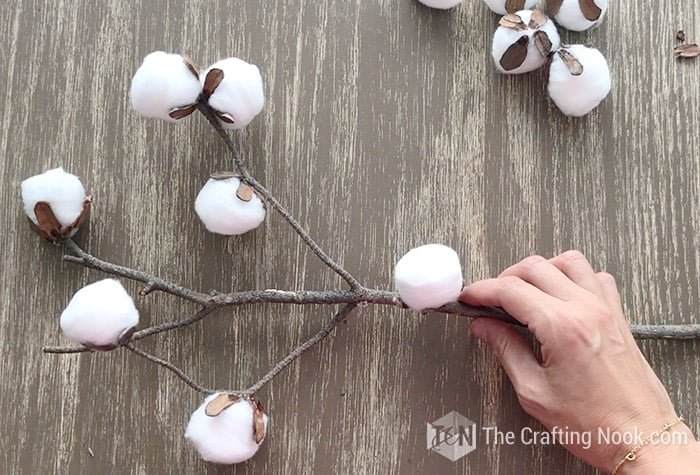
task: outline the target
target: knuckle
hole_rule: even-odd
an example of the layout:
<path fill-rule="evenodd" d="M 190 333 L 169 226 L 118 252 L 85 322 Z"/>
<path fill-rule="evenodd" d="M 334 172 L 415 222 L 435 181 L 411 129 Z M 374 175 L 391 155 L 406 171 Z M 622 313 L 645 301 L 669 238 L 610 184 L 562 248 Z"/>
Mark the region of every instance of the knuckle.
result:
<path fill-rule="evenodd" d="M 527 275 L 543 263 L 547 261 L 545 258 L 539 255 L 533 255 L 524 259 L 514 267 L 514 271 L 520 274 Z"/>
<path fill-rule="evenodd" d="M 520 264 L 526 267 L 538 265 L 546 260 L 543 256 L 539 255 L 532 255 L 522 260 Z"/>
<path fill-rule="evenodd" d="M 601 283 L 609 285 L 616 287 L 616 282 L 614 276 L 606 272 L 600 272 L 596 274 L 596 276 Z"/>
<path fill-rule="evenodd" d="M 580 251 L 576 250 L 569 250 L 558 256 L 565 262 L 572 263 L 583 262 L 587 262 L 586 258 Z"/>

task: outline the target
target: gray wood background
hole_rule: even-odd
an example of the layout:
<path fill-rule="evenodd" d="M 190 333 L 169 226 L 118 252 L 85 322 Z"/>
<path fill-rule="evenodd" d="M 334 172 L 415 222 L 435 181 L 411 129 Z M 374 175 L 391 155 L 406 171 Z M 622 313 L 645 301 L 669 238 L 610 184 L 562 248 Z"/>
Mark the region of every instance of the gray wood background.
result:
<path fill-rule="evenodd" d="M 594 474 L 558 446 L 480 446 L 455 464 L 426 450 L 425 424 L 454 409 L 479 423 L 510 430 L 539 426 L 519 409 L 511 387 L 492 354 L 468 335 L 468 321 L 459 318 L 362 307 L 332 336 L 292 366 L 258 395 L 271 416 L 269 435 L 258 455 L 244 466 L 222 467 L 203 464 L 182 436 L 189 416 L 201 397 L 167 373 L 125 351 L 81 356 L 44 356 L 41 346 L 65 343 L 56 319 L 75 289 L 102 276 L 61 262 L 61 250 L 43 243 L 29 231 L 19 205 L 20 180 L 58 164 L 79 175 L 95 197 L 92 220 L 77 238 L 88 250 L 106 259 L 139 268 L 201 290 L 338 288 L 342 283 L 310 254 L 281 219 L 271 214 L 262 228 L 244 237 L 227 239 L 205 233 L 193 210 L 193 199 L 211 171 L 232 168 L 222 144 L 198 115 L 174 125 L 144 119 L 129 110 L 129 81 L 144 55 L 156 49 L 188 53 L 201 67 L 233 54 L 260 65 L 265 80 L 267 103 L 262 116 L 237 136 L 250 169 L 299 217 L 326 250 L 369 286 L 391 288 L 393 263 L 410 247 L 429 242 L 449 243 L 463 256 L 467 280 L 483 278 L 532 253 L 550 255 L 573 247 L 584 251 L 596 267 L 617 275 L 629 319 L 637 323 L 700 322 L 700 61 L 677 62 L 672 55 L 676 30 L 685 29 L 690 40 L 700 41 L 698 1 L 614 0 L 605 23 L 594 32 L 562 35 L 567 42 L 593 42 L 608 56 L 614 79 L 613 93 L 598 110 L 582 120 L 566 120 L 547 99 L 544 73 L 512 78 L 497 75 L 490 61 L 490 39 L 497 20 L 479 0 L 468 0 L 451 12 L 430 11 L 413 0 L 185 0 L 90 1 L 4 0 L 0 6 L 0 148 L 2 265 L 0 271 L 0 474 L 157 473 Z M 194 327 L 148 340 L 142 347 L 175 362 L 209 387 L 245 387 L 332 316 L 333 308 L 268 305 L 221 312 Z M 696 434 L 700 428 L 700 344 L 662 341 L 641 346 Z M 166 295 L 138 299 L 143 325 L 185 316 L 193 308 Z"/>

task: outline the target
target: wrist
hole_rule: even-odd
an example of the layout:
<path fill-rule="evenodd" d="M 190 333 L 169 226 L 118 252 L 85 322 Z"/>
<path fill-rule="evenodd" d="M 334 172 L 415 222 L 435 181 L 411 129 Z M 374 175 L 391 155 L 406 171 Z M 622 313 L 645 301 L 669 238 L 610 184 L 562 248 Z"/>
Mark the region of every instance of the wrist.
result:
<path fill-rule="evenodd" d="M 696 441 L 692 432 L 685 424 L 680 423 L 661 433 L 650 442 L 639 449 L 635 454 L 633 460 L 627 460 L 619 468 L 617 475 L 655 475 L 661 473 L 693 473 L 700 465 L 700 443 Z M 618 458 L 612 467 L 616 467 L 634 447 L 631 447 Z"/>

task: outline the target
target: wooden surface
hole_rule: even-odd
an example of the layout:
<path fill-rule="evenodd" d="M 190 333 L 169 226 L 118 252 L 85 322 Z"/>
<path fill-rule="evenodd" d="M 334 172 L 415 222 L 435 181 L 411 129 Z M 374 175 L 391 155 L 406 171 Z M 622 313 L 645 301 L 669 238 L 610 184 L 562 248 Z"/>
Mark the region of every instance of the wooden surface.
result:
<path fill-rule="evenodd" d="M 485 446 L 454 463 L 425 449 L 427 423 L 454 409 L 479 423 L 510 431 L 536 425 L 519 407 L 511 387 L 492 354 L 468 335 L 468 321 L 457 317 L 421 316 L 393 309 L 361 308 L 330 338 L 302 358 L 258 395 L 271 417 L 269 435 L 255 459 L 234 468 L 203 464 L 182 435 L 189 416 L 202 398 L 166 372 L 124 351 L 81 356 L 44 356 L 41 346 L 64 343 L 56 319 L 75 289 L 102 276 L 61 262 L 61 250 L 42 243 L 29 231 L 19 205 L 20 180 L 59 164 L 80 176 L 95 198 L 91 222 L 77 237 L 88 250 L 105 259 L 146 270 L 200 290 L 338 288 L 342 283 L 310 254 L 279 217 L 270 215 L 262 228 L 244 237 L 227 239 L 205 233 L 193 210 L 193 199 L 211 171 L 232 168 L 222 144 L 198 115 L 174 125 L 143 119 L 129 109 L 129 81 L 144 55 L 155 49 L 186 52 L 202 66 L 234 54 L 261 66 L 268 98 L 263 114 L 237 136 L 249 167 L 309 229 L 323 247 L 368 286 L 391 288 L 394 261 L 411 247 L 432 241 L 452 245 L 463 257 L 468 281 L 497 274 L 502 268 L 534 252 L 549 255 L 574 247 L 585 252 L 597 268 L 616 274 L 630 321 L 642 323 L 700 321 L 700 61 L 677 62 L 672 56 L 676 29 L 685 29 L 690 41 L 700 41 L 700 15 L 696 1 L 615 0 L 601 28 L 585 34 L 562 34 L 566 42 L 593 42 L 608 56 L 614 80 L 612 95 L 588 118 L 568 121 L 545 99 L 544 73 L 512 78 L 496 75 L 490 59 L 490 40 L 497 18 L 478 0 L 468 0 L 451 12 L 432 11 L 411 0 L 197 0 L 77 1 L 5 0 L 0 7 L 0 111 L 1 240 L 4 244 L 0 292 L 0 473 L 153 474 L 165 473 L 594 474 L 558 446 Z M 208 387 L 245 387 L 332 316 L 334 308 L 269 305 L 222 312 L 193 327 L 149 340 L 143 348 L 174 361 Z M 691 342 L 643 343 L 642 348 L 696 434 L 700 429 L 700 344 Z M 166 295 L 138 298 L 144 325 L 185 316 L 193 308 Z"/>

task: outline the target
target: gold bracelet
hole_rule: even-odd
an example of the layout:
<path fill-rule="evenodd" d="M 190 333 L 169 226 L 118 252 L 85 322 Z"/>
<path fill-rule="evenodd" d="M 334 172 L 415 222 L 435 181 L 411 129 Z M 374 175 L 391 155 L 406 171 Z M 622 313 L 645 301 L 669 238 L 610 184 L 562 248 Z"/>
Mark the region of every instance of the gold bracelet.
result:
<path fill-rule="evenodd" d="M 645 446 L 655 440 L 658 436 L 672 427 L 684 421 L 683 417 L 677 417 L 677 418 L 667 423 L 660 429 L 652 433 L 649 437 L 629 451 L 621 461 L 614 468 L 611 473 L 612 475 L 616 475 L 627 461 L 634 461 L 637 457 L 637 453 Z"/>

